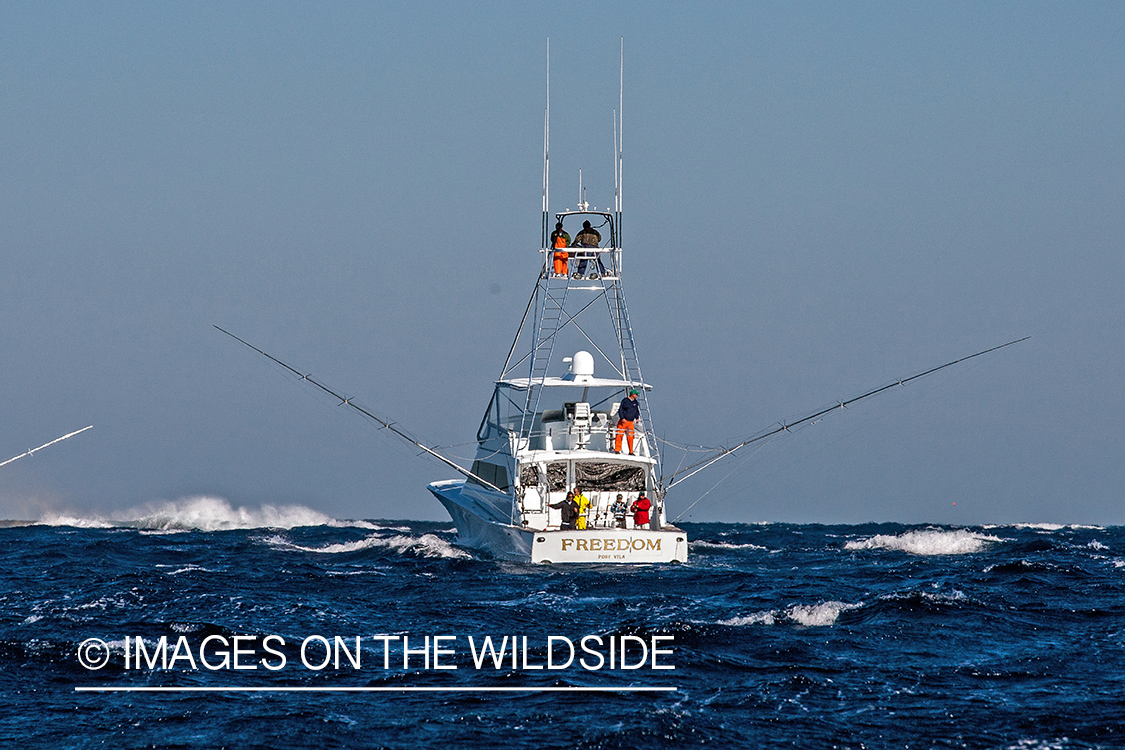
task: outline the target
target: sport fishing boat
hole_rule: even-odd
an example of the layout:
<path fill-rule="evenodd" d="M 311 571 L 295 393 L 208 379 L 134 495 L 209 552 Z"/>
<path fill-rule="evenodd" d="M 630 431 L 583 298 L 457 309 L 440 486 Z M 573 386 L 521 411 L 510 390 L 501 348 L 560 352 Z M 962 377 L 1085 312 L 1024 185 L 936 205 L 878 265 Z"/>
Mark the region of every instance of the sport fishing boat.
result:
<path fill-rule="evenodd" d="M 550 99 L 548 50 L 548 81 L 544 125 L 542 232 L 537 281 L 478 430 L 476 456 L 465 478 L 434 482 L 427 487 L 453 517 L 461 545 L 482 549 L 499 558 L 540 563 L 647 563 L 687 561 L 688 539 L 684 530 L 668 523 L 659 476 L 661 460 L 647 398 L 651 386 L 643 381 L 622 284 L 623 254 L 621 238 L 621 93 L 614 117 L 614 194 L 612 210 L 593 209 L 586 200 L 580 171 L 577 209 L 555 212 L 552 233 L 549 210 Z M 567 523 L 568 493 L 583 496 L 576 523 Z"/>
<path fill-rule="evenodd" d="M 668 523 L 660 483 L 660 459 L 647 398 L 651 386 L 643 381 L 621 281 L 623 252 L 620 241 L 620 211 L 598 211 L 581 201 L 577 209 L 555 213 L 556 225 L 588 227 L 607 239 L 596 247 L 570 247 L 561 267 L 555 265 L 556 250 L 548 241 L 546 219 L 536 286 L 479 428 L 477 453 L 467 478 L 436 482 L 427 487 L 449 512 L 457 528 L 460 543 L 506 559 L 539 562 L 625 563 L 687 561 L 688 540 L 685 531 Z M 589 501 L 575 528 L 565 528 L 564 504 L 569 492 L 581 492 Z M 635 401 L 632 435 L 618 416 L 626 401 Z M 652 506 L 647 514 L 630 511 L 644 496 Z M 567 341 L 584 343 L 584 349 L 563 348 Z"/>

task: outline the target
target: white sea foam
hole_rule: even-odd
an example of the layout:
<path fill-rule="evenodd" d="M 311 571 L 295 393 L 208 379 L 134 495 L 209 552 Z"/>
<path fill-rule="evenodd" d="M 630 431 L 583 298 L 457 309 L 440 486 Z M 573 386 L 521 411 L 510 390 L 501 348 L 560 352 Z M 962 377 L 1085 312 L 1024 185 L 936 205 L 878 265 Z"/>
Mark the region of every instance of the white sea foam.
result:
<path fill-rule="evenodd" d="M 862 603 L 848 603 L 837 601 L 827 601 L 812 605 L 794 605 L 784 610 L 769 610 L 719 621 L 721 625 L 739 626 L 759 624 L 771 625 L 787 621 L 806 627 L 823 627 L 833 625 L 842 612 L 862 607 Z"/>
<path fill-rule="evenodd" d="M 261 528 L 291 528 L 303 526 L 343 526 L 364 525 L 369 528 L 377 528 L 366 522 L 341 522 L 312 509 L 297 505 L 276 506 L 267 504 L 252 508 L 242 506 L 234 507 L 223 498 L 202 496 L 172 501 L 152 502 L 139 507 L 104 515 L 94 514 L 78 516 L 46 512 L 37 523 L 53 526 L 70 526 L 82 528 L 135 528 L 153 531 L 201 530 L 208 531 Z"/>
<path fill-rule="evenodd" d="M 355 541 L 329 544 L 318 547 L 307 546 L 295 544 L 279 534 L 263 540 L 269 545 L 279 548 L 313 553 L 336 554 L 353 552 L 377 546 L 378 537 L 374 535 Z"/>
<path fill-rule="evenodd" d="M 1104 530 L 1104 527 L 1095 525 L 1075 524 L 1039 523 L 1025 523 L 997 524 L 986 524 L 981 527 L 985 529 L 1010 528 L 1025 530 L 1053 531 L 1068 530 Z"/>
<path fill-rule="evenodd" d="M 283 506 L 263 505 L 256 508 L 241 506 L 234 508 L 225 499 L 214 497 L 197 497 L 184 500 L 148 504 L 141 509 L 132 512 L 126 519 L 143 528 L 172 529 L 192 528 L 207 531 L 254 528 L 288 528 L 327 525 L 334 519 L 304 506 Z"/>
<path fill-rule="evenodd" d="M 298 545 L 279 535 L 264 539 L 266 543 L 279 548 L 322 554 L 336 554 L 353 552 L 376 547 L 388 548 L 401 553 L 411 553 L 426 557 L 458 559 L 470 559 L 471 555 L 433 534 L 425 534 L 419 537 L 408 535 L 397 535 L 387 536 L 371 535 L 361 540 L 329 544 L 318 547 Z"/>
<path fill-rule="evenodd" d="M 51 526 L 64 526 L 80 528 L 113 528 L 119 525 L 111 522 L 103 518 L 95 516 L 91 517 L 79 517 L 51 512 L 47 512 L 42 515 L 36 524 Z"/>
<path fill-rule="evenodd" d="M 986 548 L 989 544 L 1005 541 L 998 537 L 977 533 L 962 529 L 954 530 L 927 529 L 918 531 L 912 531 L 897 535 L 878 535 L 862 540 L 855 540 L 845 543 L 845 550 L 884 549 L 895 550 L 920 555 L 943 555 L 976 553 Z"/>
<path fill-rule="evenodd" d="M 732 550 L 743 549 L 766 550 L 767 548 L 763 546 L 750 543 L 739 544 L 723 542 L 691 541 L 689 544 L 690 547 L 700 548 L 721 549 L 727 549 Z"/>
<path fill-rule="evenodd" d="M 428 557 L 459 559 L 471 559 L 471 555 L 463 550 L 432 534 L 425 534 L 420 537 L 402 536 L 385 537 L 378 540 L 378 544 L 402 552 L 412 552 Z"/>
<path fill-rule="evenodd" d="M 182 567 L 176 569 L 168 572 L 168 575 L 177 575 L 182 573 L 195 572 L 200 572 L 209 573 L 214 571 L 201 566 L 188 564 L 190 565 Z"/>
<path fill-rule="evenodd" d="M 1069 738 L 1063 737 L 1064 738 L 1053 740 L 1031 739 L 1022 739 L 1014 744 L 1008 746 L 1007 750 L 1065 750 L 1070 744 Z"/>

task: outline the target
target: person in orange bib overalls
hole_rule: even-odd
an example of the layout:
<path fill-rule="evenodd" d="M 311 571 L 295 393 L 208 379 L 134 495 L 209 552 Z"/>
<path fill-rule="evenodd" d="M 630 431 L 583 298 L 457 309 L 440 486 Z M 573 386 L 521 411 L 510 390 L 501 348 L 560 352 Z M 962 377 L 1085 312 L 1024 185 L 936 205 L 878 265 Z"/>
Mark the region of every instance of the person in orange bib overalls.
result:
<path fill-rule="evenodd" d="M 550 235 L 550 244 L 555 250 L 553 258 L 553 266 L 555 274 L 564 276 L 568 275 L 568 264 L 569 254 L 566 248 L 570 245 L 571 239 L 570 235 L 564 231 L 562 221 L 556 223 L 555 231 Z"/>
<path fill-rule="evenodd" d="M 638 392 L 631 389 L 629 395 L 621 402 L 618 412 L 619 420 L 616 427 L 615 452 L 621 454 L 623 437 L 626 437 L 630 454 L 634 454 L 634 424 L 640 413 L 639 405 L 637 401 Z"/>

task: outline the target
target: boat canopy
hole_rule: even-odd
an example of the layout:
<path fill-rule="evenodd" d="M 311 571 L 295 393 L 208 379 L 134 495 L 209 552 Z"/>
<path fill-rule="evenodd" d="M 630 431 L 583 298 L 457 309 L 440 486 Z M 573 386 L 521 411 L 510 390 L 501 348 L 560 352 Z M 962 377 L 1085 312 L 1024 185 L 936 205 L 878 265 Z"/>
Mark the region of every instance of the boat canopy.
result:
<path fill-rule="evenodd" d="M 550 377 L 534 380 L 535 386 L 550 387 L 589 387 L 634 388 L 647 390 L 652 390 L 653 386 L 648 384 L 631 382 L 627 380 L 600 378 L 589 376 L 581 376 L 575 377 L 569 374 L 562 377 Z M 532 379 L 526 378 L 515 378 L 496 381 L 499 388 L 509 388 L 515 390 L 527 390 Z"/>

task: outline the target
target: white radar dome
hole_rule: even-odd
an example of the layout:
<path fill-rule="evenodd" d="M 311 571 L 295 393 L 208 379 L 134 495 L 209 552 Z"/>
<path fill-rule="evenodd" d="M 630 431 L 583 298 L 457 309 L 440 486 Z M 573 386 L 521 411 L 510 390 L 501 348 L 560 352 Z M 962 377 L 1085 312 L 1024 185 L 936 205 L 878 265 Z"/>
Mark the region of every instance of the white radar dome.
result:
<path fill-rule="evenodd" d="M 592 355 L 586 351 L 577 351 L 571 359 L 570 372 L 574 377 L 575 380 L 593 376 L 594 372 L 594 360 Z"/>

